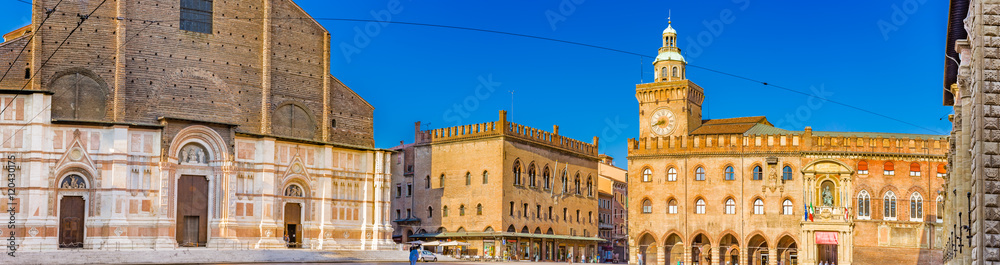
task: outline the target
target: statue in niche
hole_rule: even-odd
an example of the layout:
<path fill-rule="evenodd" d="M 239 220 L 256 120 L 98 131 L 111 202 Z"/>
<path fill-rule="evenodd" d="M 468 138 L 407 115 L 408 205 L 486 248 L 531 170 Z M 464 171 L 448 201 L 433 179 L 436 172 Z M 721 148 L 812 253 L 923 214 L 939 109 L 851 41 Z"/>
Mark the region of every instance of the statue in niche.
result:
<path fill-rule="evenodd" d="M 290 185 L 286 190 L 285 192 L 285 196 L 294 197 L 303 197 L 303 192 L 302 190 L 299 186 L 295 185 Z"/>
<path fill-rule="evenodd" d="M 63 180 L 60 185 L 60 188 L 67 189 L 86 189 L 86 185 L 83 179 L 83 178 L 78 175 L 70 175 L 63 179 Z"/>
<path fill-rule="evenodd" d="M 833 196 L 829 186 L 824 186 L 822 193 L 822 198 L 824 207 L 825 206 L 833 206 Z"/>
<path fill-rule="evenodd" d="M 205 154 L 205 150 L 198 145 L 192 144 L 186 146 L 182 149 L 178 160 L 186 164 L 203 164 L 207 163 L 207 157 Z"/>

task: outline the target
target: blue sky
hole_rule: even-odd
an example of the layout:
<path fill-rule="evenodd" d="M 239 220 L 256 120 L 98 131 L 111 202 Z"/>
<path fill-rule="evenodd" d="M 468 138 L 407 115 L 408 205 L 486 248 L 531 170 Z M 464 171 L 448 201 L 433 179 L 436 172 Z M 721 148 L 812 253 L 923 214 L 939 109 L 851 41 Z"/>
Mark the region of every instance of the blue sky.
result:
<path fill-rule="evenodd" d="M 387 19 L 398 21 L 487 29 L 577 42 L 655 56 L 670 9 L 673 25 L 679 35 L 678 44 L 690 64 L 739 75 L 842 102 L 916 125 L 906 124 L 828 102 L 809 100 L 806 96 L 689 66 L 687 77 L 706 89 L 705 118 L 721 118 L 764 115 L 778 127 L 795 131 L 811 125 L 814 130 L 945 134 L 950 131 L 949 108 L 941 104 L 947 2 L 919 0 L 859 1 L 764 1 L 754 0 L 710 1 L 610 1 L 588 0 L 539 1 L 316 1 L 298 0 L 298 4 L 316 18 Z M 497 120 L 498 109 L 511 109 L 511 90 L 515 91 L 512 116 L 515 122 L 546 130 L 558 124 L 562 135 L 589 142 L 593 136 L 601 137 L 601 152 L 617 158 L 618 166 L 625 167 L 626 139 L 638 136 L 638 106 L 634 94 L 635 84 L 652 80 L 651 59 L 629 54 L 535 39 L 490 33 L 399 24 L 378 25 L 372 23 L 323 20 L 322 24 L 332 33 L 332 73 L 375 106 L 376 147 L 389 147 L 413 140 L 413 122 L 421 121 L 433 128 Z M 29 5 L 7 0 L 10 8 L 0 9 L 0 29 L 13 30 L 30 22 Z"/>

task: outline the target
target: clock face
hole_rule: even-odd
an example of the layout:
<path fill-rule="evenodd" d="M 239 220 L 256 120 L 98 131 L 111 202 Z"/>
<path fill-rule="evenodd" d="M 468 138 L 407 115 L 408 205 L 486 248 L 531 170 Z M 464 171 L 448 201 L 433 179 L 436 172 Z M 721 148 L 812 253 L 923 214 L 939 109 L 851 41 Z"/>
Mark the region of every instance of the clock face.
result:
<path fill-rule="evenodd" d="M 659 109 L 654 112 L 650 117 L 650 126 L 653 133 L 659 135 L 668 135 L 675 129 L 676 125 L 676 120 L 674 114 L 670 110 L 666 109 Z"/>

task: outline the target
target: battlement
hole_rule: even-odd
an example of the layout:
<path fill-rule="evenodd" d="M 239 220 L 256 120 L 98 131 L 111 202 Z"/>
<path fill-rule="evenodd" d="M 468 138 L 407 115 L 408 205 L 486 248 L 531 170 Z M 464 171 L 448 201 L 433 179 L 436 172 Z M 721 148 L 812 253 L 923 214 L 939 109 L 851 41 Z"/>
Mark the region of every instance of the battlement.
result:
<path fill-rule="evenodd" d="M 739 152 L 745 153 L 766 152 L 842 152 L 929 155 L 938 156 L 946 154 L 948 146 L 946 136 L 883 133 L 837 132 L 813 132 L 808 126 L 805 131 L 789 131 L 785 133 L 765 134 L 717 134 L 653 137 L 644 137 L 629 139 L 629 156 L 694 153 Z"/>
<path fill-rule="evenodd" d="M 485 137 L 500 136 L 509 137 L 582 155 L 596 157 L 598 148 L 598 137 L 594 137 L 592 143 L 587 143 L 563 136 L 558 135 L 558 126 L 554 126 L 553 132 L 546 131 L 507 121 L 506 116 L 506 111 L 500 110 L 498 121 L 456 126 L 422 131 L 419 129 L 420 123 L 416 122 L 415 139 L 416 144 L 425 144 L 481 138 Z"/>

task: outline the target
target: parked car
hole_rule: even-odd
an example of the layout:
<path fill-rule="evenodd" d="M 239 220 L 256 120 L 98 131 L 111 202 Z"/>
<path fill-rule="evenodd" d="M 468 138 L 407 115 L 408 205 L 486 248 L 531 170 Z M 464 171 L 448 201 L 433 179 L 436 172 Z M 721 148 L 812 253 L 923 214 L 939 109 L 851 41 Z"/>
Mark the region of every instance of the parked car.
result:
<path fill-rule="evenodd" d="M 419 255 L 418 261 L 428 262 L 429 261 L 437 261 L 437 258 L 435 254 L 431 252 L 426 250 L 422 250 Z"/>

